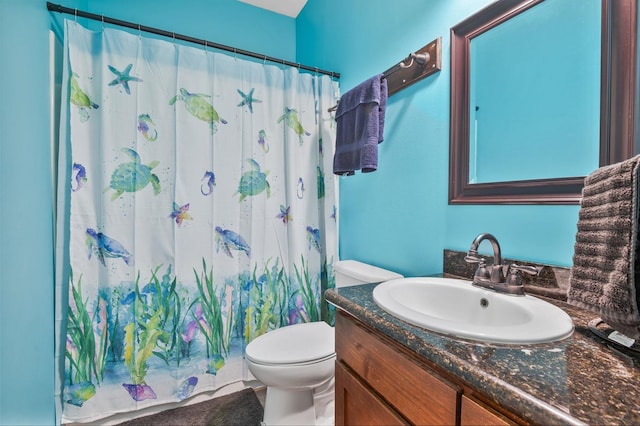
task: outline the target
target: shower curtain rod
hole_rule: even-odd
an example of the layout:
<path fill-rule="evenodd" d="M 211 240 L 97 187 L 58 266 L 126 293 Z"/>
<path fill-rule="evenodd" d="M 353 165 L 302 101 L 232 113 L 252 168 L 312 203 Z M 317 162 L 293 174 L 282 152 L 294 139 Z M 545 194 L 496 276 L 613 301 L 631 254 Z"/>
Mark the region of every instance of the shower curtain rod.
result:
<path fill-rule="evenodd" d="M 277 58 L 225 45 L 172 32 L 108 17 L 67 7 L 49 2 L 47 2 L 47 9 L 51 11 L 73 15 L 76 17 L 81 17 L 138 30 L 188 42 L 218 49 L 259 59 L 318 73 L 328 75 L 339 80 L 340 74 L 336 72 L 324 70 Z"/>

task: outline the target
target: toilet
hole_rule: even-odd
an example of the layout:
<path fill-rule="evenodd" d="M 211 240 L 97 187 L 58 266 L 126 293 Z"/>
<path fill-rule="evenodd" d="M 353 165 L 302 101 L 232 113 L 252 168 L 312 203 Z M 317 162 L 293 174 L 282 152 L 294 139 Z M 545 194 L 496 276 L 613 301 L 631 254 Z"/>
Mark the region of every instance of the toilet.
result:
<path fill-rule="evenodd" d="M 245 357 L 249 369 L 255 378 L 267 386 L 263 425 L 315 425 L 318 417 L 314 400 L 319 400 L 318 395 L 322 394 L 325 401 L 327 393 L 331 392 L 331 405 L 333 401 L 333 380 L 335 369 L 335 360 L 334 329 L 325 322 L 313 322 L 292 325 L 276 329 L 256 338 L 247 345 Z M 336 287 L 344 287 L 361 284 L 381 282 L 403 277 L 400 274 L 353 260 L 335 262 L 334 268 Z"/>

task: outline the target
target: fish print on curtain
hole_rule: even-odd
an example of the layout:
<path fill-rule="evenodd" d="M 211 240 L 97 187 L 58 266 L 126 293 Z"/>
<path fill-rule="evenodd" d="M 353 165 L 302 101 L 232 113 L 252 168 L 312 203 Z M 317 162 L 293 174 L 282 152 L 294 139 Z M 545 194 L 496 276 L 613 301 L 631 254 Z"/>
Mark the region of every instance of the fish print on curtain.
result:
<path fill-rule="evenodd" d="M 273 329 L 295 323 L 333 319 L 321 293 L 334 284 L 332 263 L 336 260 L 335 182 L 331 170 L 335 129 L 327 109 L 336 103 L 337 84 L 328 77 L 301 73 L 297 69 L 268 65 L 110 29 L 94 33 L 69 20 L 65 24 L 65 59 L 63 107 L 68 108 L 70 161 L 69 266 L 63 421 L 90 421 L 116 413 L 179 400 L 243 379 L 243 348 L 255 337 Z"/>

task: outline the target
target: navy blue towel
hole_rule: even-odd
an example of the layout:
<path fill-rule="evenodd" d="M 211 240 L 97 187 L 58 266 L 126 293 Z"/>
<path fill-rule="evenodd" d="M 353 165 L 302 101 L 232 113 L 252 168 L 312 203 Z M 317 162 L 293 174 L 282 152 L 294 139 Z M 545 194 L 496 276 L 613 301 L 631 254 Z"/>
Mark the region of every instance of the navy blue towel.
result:
<path fill-rule="evenodd" d="M 378 162 L 378 145 L 383 139 L 385 112 L 388 94 L 386 79 L 380 74 L 365 81 L 343 95 L 338 105 L 336 116 L 337 125 L 336 146 L 333 165 L 335 175 L 353 175 L 357 169 L 365 173 L 377 170 Z"/>

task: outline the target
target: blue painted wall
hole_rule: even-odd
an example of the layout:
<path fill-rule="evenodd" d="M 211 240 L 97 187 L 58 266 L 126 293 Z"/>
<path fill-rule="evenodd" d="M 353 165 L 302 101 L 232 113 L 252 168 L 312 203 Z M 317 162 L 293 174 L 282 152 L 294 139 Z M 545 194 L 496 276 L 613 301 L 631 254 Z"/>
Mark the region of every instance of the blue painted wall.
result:
<path fill-rule="evenodd" d="M 49 139 L 48 16 L 43 12 L 44 2 L 29 1 L 11 2 L 0 0 L 0 52 L 2 75 L 0 84 L 3 100 L 0 104 L 0 424 L 50 424 L 53 420 L 53 259 L 52 204 Z"/>
<path fill-rule="evenodd" d="M 77 7 L 90 12 L 153 27 L 215 42 L 221 44 L 288 60 L 295 61 L 296 47 L 295 20 L 236 0 L 121 0 L 61 0 L 52 2 L 73 8 Z M 99 28 L 102 23 L 95 21 L 82 21 L 91 28 Z M 148 37 L 157 37 L 150 34 L 144 34 Z M 73 16 L 65 15 L 70 20 Z"/>
<path fill-rule="evenodd" d="M 341 86 L 344 91 L 396 63 L 400 59 L 439 36 L 443 37 L 443 70 L 390 98 L 385 138 L 380 148 L 380 170 L 371 174 L 340 178 L 341 202 L 341 250 L 343 258 L 355 258 L 391 268 L 408 275 L 430 274 L 442 270 L 442 248 L 466 250 L 477 233 L 492 232 L 499 238 L 506 256 L 570 265 L 578 206 L 451 206 L 447 205 L 449 112 L 449 28 L 494 0 L 311 0 L 296 21 L 232 0 L 162 0 L 59 0 L 61 4 L 198 37 L 342 73 Z M 2 66 L 0 117 L 0 424 L 52 424 L 54 420 L 53 218 L 50 169 L 49 28 L 60 29 L 60 16 L 47 13 L 44 0 L 0 0 L 0 59 Z"/>
<path fill-rule="evenodd" d="M 571 264 L 579 206 L 484 206 L 448 205 L 450 50 L 450 27 L 489 4 L 492 0 L 408 0 L 390 2 L 385 0 L 310 0 L 297 19 L 297 60 L 341 72 L 341 90 L 345 92 L 367 78 L 389 68 L 408 54 L 422 47 L 437 37 L 442 37 L 442 70 L 389 98 L 384 142 L 379 146 L 379 168 L 377 172 L 340 178 L 340 252 L 343 259 L 357 259 L 393 269 L 406 275 L 420 275 L 442 272 L 442 249 L 467 250 L 476 235 L 483 232 L 493 233 L 499 240 L 505 256 L 566 266 Z"/>
<path fill-rule="evenodd" d="M 45 0 L 0 0 L 0 62 L 1 68 L 0 91 L 2 98 L 0 105 L 0 425 L 50 425 L 55 423 L 54 379 L 54 257 L 50 133 L 49 29 L 60 32 L 62 15 L 48 13 Z M 160 28 L 293 61 L 295 57 L 296 36 L 294 19 L 253 7 L 235 0 L 161 0 L 60 0 L 53 3 Z M 101 23 L 90 23 L 96 29 Z"/>

